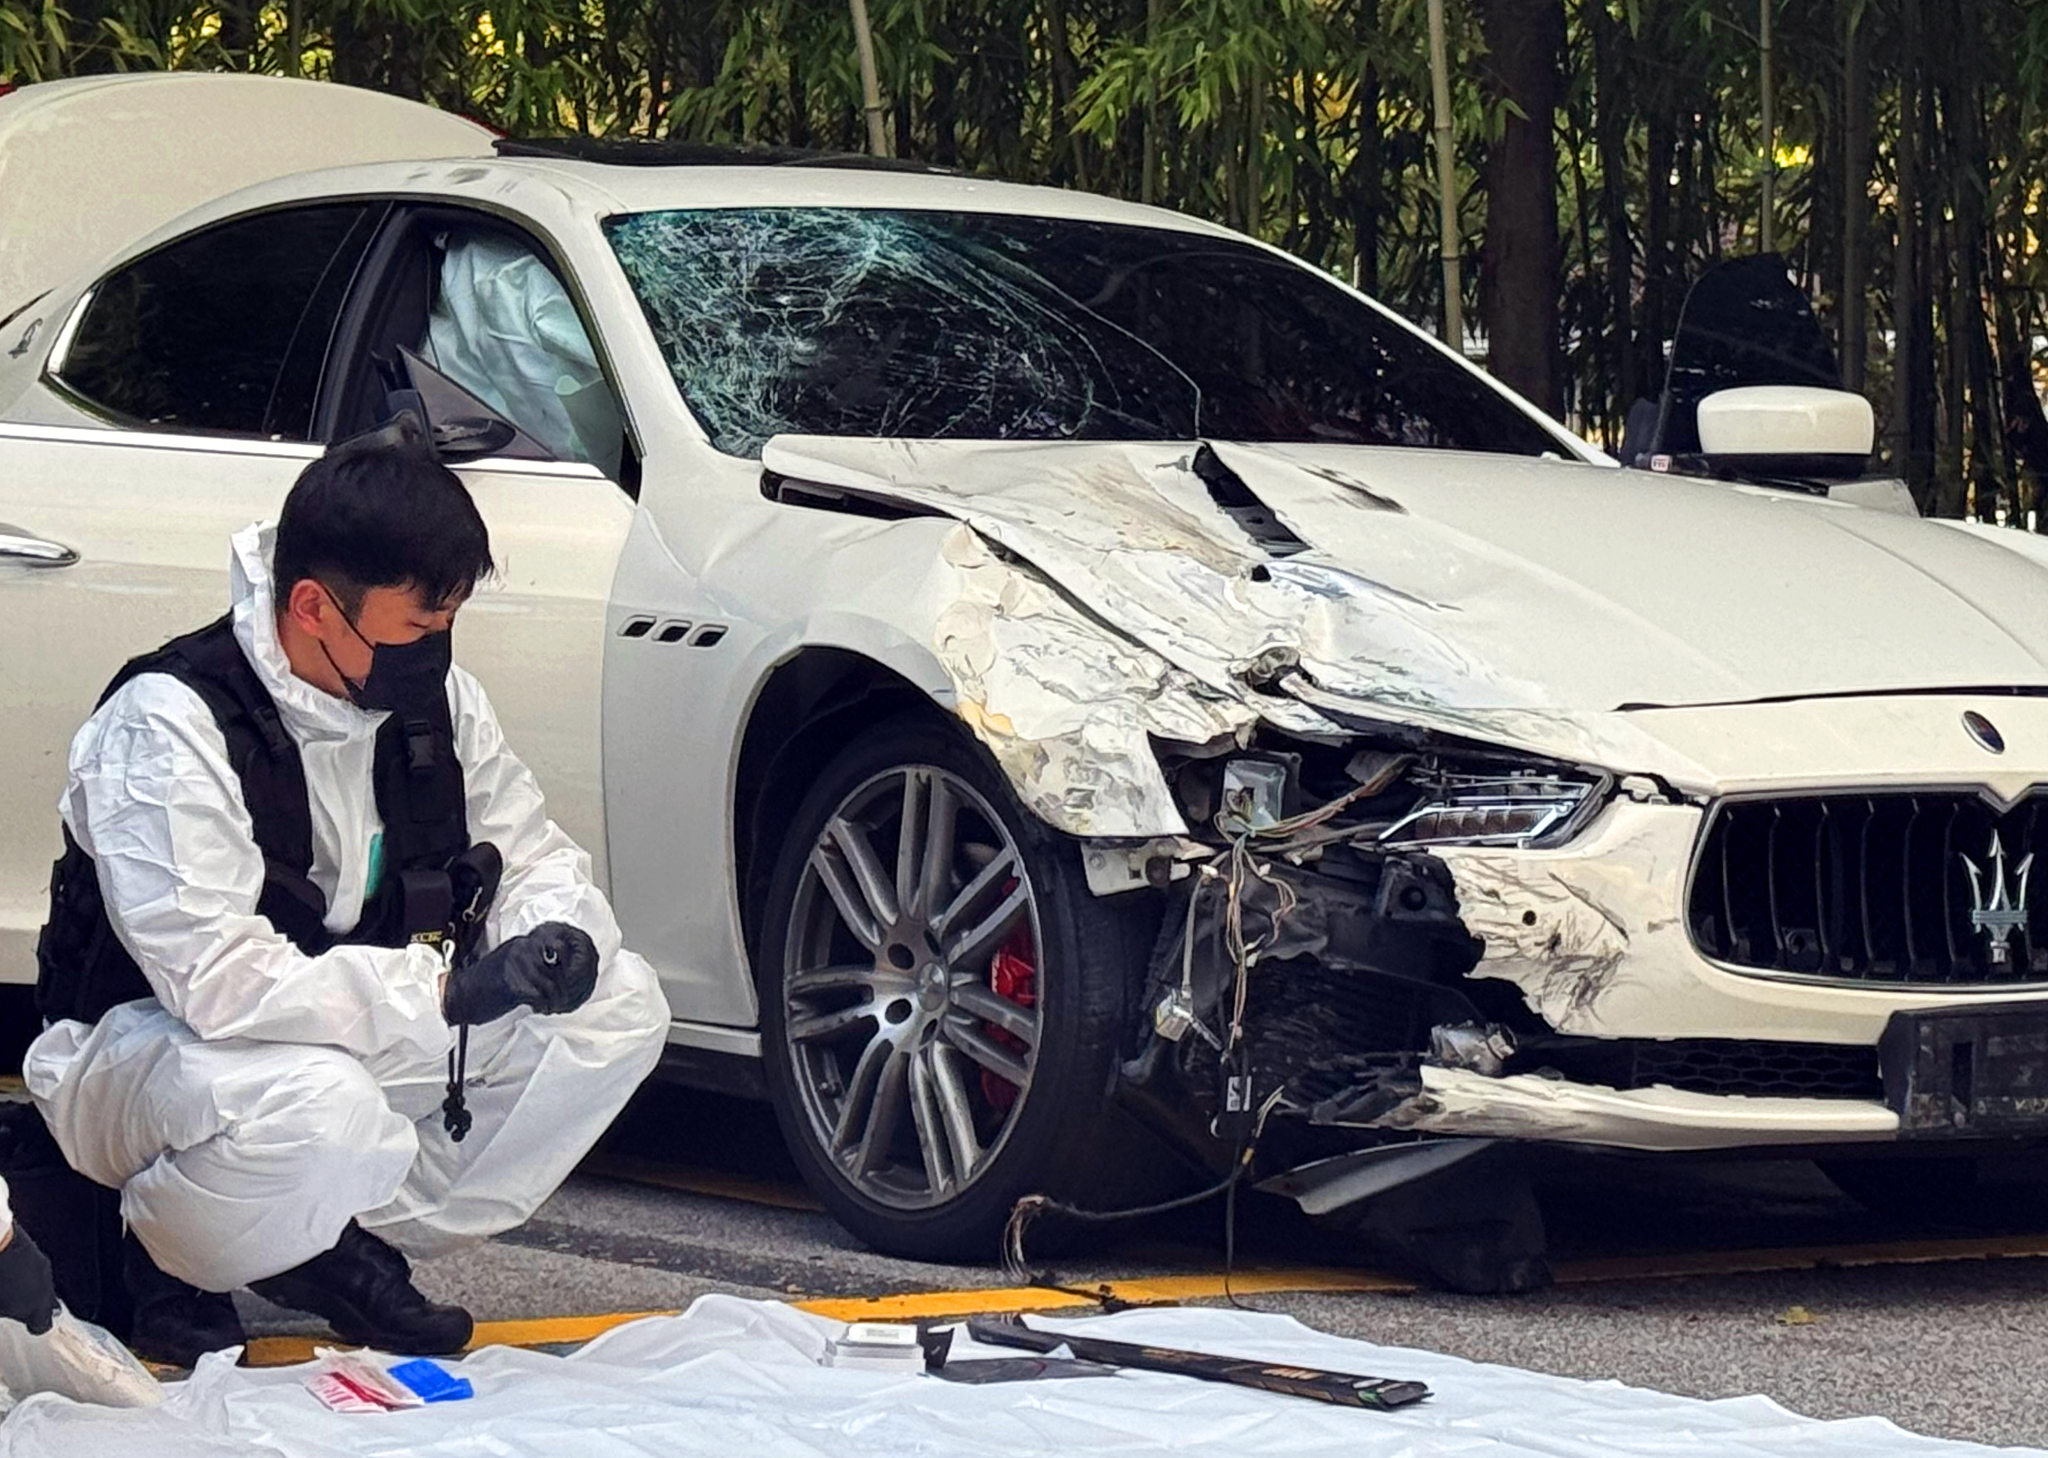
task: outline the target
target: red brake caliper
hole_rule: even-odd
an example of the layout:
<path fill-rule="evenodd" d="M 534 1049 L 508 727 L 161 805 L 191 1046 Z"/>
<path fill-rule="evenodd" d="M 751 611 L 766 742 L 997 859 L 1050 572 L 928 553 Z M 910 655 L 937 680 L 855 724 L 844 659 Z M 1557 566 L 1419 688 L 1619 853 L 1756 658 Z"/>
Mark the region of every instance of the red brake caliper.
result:
<path fill-rule="evenodd" d="M 1032 1007 L 1036 1000 L 1036 968 L 1035 946 L 1030 928 L 1026 926 L 1013 931 L 992 957 L 989 982 L 996 995 L 1023 1007 Z M 1021 1090 L 992 1071 L 984 1069 L 981 1073 L 981 1087 L 985 1098 L 998 1113 L 1006 1113 L 1014 1104 Z M 985 1021 L 984 1029 L 990 1040 L 1019 1052 L 1028 1052 L 1028 1045 L 1007 1030 Z M 1012 881 L 1006 892 L 1017 884 Z"/>

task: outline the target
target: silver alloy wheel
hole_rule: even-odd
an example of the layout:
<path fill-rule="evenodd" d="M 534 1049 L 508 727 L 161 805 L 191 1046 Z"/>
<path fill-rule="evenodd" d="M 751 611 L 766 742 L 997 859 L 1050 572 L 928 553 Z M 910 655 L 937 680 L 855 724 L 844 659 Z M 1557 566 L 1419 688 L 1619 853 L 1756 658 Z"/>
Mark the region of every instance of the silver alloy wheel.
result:
<path fill-rule="evenodd" d="M 929 1208 L 955 1198 L 987 1169 L 1009 1135 L 1028 1092 L 1043 1028 L 1043 977 L 1033 976 L 1030 1003 L 999 995 L 991 978 L 997 953 L 1026 945 L 1034 972 L 1041 941 L 1036 897 L 1016 843 L 989 802 L 959 775 L 933 765 L 888 769 L 847 794 L 814 843 L 793 900 L 783 968 L 784 1034 L 796 1083 L 817 1146 L 864 1196 L 897 1209 Z"/>

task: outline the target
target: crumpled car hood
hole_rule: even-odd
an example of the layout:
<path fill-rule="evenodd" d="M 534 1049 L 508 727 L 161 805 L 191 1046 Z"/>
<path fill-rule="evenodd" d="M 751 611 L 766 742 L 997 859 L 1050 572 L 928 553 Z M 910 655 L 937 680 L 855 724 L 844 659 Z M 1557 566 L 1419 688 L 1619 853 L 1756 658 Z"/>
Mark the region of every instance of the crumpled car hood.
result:
<path fill-rule="evenodd" d="M 1306 548 L 1277 557 L 1251 537 L 1194 473 L 1192 443 L 962 443 L 780 436 L 763 459 L 769 471 L 955 517 L 1029 562 L 1089 610 L 1218 690 L 1290 700 L 1456 732 L 1542 741 L 1541 724 L 1603 718 L 1625 707 L 2048 684 L 2048 572 L 1983 536 L 1820 499 L 1564 462 L 1387 448 L 1212 445 L 1214 452 Z"/>

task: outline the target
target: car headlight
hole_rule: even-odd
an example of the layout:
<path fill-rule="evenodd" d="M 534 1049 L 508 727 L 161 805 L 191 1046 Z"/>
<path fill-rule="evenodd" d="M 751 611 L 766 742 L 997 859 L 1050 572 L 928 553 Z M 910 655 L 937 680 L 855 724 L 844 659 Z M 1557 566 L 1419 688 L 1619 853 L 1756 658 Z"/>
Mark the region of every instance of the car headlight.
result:
<path fill-rule="evenodd" d="M 1171 771 L 1175 795 L 1190 825 L 1214 831 L 1227 839 L 1283 840 L 1303 835 L 1325 842 L 1333 838 L 1401 847 L 1470 846 L 1545 848 L 1566 842 L 1597 814 L 1614 781 L 1599 769 L 1476 749 L 1455 757 L 1411 750 L 1305 744 L 1290 752 L 1263 745 L 1255 752 L 1182 761 Z"/>
<path fill-rule="evenodd" d="M 1535 771 L 1480 774 L 1421 769 L 1411 779 L 1422 791 L 1422 800 L 1380 835 L 1381 843 L 1399 845 L 1457 845 L 1532 848 L 1556 844 L 1568 838 L 1597 806 L 1604 778 Z"/>

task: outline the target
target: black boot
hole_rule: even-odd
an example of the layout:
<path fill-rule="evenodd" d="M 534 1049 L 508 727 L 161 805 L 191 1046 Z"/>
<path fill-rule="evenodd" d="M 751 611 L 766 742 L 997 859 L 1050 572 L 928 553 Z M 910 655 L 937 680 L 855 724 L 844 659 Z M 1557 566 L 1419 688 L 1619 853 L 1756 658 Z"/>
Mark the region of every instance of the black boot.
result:
<path fill-rule="evenodd" d="M 131 1231 L 123 1240 L 123 1277 L 134 1307 L 127 1343 L 145 1360 L 191 1369 L 205 1353 L 247 1344 L 247 1337 L 230 1294 L 204 1292 L 160 1271 Z"/>
<path fill-rule="evenodd" d="M 350 1221 L 334 1248 L 280 1275 L 251 1283 L 250 1289 L 275 1303 L 321 1316 L 345 1342 L 409 1356 L 456 1353 L 468 1344 L 474 1328 L 470 1314 L 459 1306 L 429 1302 L 411 1282 L 409 1264 L 399 1251 Z"/>

